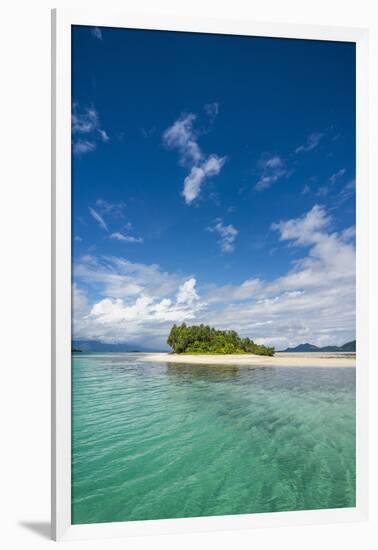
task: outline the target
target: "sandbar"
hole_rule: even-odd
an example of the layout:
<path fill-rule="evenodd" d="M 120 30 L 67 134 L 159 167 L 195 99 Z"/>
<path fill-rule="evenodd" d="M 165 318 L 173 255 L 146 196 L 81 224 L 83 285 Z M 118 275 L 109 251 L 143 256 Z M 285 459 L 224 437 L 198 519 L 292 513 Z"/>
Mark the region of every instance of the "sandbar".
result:
<path fill-rule="evenodd" d="M 150 362 L 158 362 L 206 365 L 228 365 L 266 367 L 264 366 L 282 367 L 356 367 L 356 361 L 355 353 L 326 352 L 304 353 L 293 353 L 277 352 L 273 357 L 249 354 L 221 355 L 193 355 L 166 353 L 139 353 L 140 359 Z"/>

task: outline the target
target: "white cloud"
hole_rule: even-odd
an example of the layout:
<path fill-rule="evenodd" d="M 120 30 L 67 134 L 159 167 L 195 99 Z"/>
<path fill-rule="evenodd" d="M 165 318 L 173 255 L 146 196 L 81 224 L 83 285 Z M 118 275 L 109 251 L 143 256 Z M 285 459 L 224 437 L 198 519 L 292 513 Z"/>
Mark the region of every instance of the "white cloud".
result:
<path fill-rule="evenodd" d="M 87 134 L 91 133 L 97 129 L 99 124 L 98 115 L 97 111 L 93 108 L 87 108 L 80 112 L 79 109 L 78 104 L 74 103 L 71 122 L 72 126 L 72 132 L 75 134 Z"/>
<path fill-rule="evenodd" d="M 272 230 L 277 231 L 281 241 L 297 247 L 308 247 L 308 253 L 285 274 L 271 281 L 251 280 L 241 284 L 211 289 L 204 298 L 209 304 L 221 302 L 225 304 L 220 315 L 218 310 L 207 310 L 206 322 L 215 323 L 222 328 L 235 327 L 241 334 L 253 337 L 262 343 L 272 343 L 281 348 L 307 341 L 318 345 L 341 344 L 355 337 L 355 267 L 354 228 L 350 227 L 338 234 L 330 231 L 333 222 L 323 207 L 316 206 L 300 218 L 283 221 L 272 225 Z M 256 320 L 262 324 L 257 327 Z"/>
<path fill-rule="evenodd" d="M 345 202 L 351 198 L 355 196 L 355 189 L 356 183 L 354 179 L 350 181 L 342 188 L 342 189 L 339 194 L 338 197 L 337 205 L 340 206 Z"/>
<path fill-rule="evenodd" d="M 295 149 L 295 153 L 306 152 L 308 152 L 318 147 L 319 144 L 324 135 L 325 134 L 319 133 L 311 133 L 307 138 L 306 142 Z"/>
<path fill-rule="evenodd" d="M 193 277 L 179 287 L 176 300 L 168 298 L 158 299 L 142 291 L 133 301 L 123 298 L 105 298 L 95 302 L 89 309 L 87 300 L 82 291 L 75 287 L 74 307 L 77 313 L 74 318 L 74 339 L 99 339 L 104 342 L 130 341 L 137 342 L 147 338 L 149 345 L 163 346 L 172 323 L 179 323 L 192 320 L 203 305 L 199 303 L 195 287 L 196 282 Z"/>
<path fill-rule="evenodd" d="M 96 206 L 101 215 L 107 215 L 111 214 L 114 218 L 124 218 L 124 211 L 126 207 L 126 203 L 122 202 L 115 203 L 111 203 L 106 200 L 102 199 L 96 199 Z"/>
<path fill-rule="evenodd" d="M 72 141 L 73 153 L 79 156 L 86 153 L 94 151 L 96 149 L 98 141 L 106 142 L 109 141 L 109 137 L 106 131 L 102 129 L 99 120 L 99 116 L 97 110 L 93 107 L 80 109 L 78 104 L 74 102 L 71 117 Z"/>
<path fill-rule="evenodd" d="M 73 142 L 73 152 L 74 154 L 79 156 L 86 153 L 94 151 L 96 149 L 96 145 L 94 142 L 87 140 L 78 139 Z"/>
<path fill-rule="evenodd" d="M 178 287 L 186 280 L 183 276 L 162 271 L 158 265 L 154 264 L 148 265 L 140 263 L 134 263 L 124 258 L 111 256 L 98 257 L 88 255 L 83 257 L 74 264 L 74 276 L 81 284 L 85 284 L 93 288 L 103 296 L 113 298 L 127 298 L 132 297 L 143 292 L 154 297 L 169 296 L 177 292 Z"/>
<path fill-rule="evenodd" d="M 125 321 L 132 321 L 137 324 L 141 325 L 155 321 L 160 322 L 182 322 L 194 318 L 194 313 L 191 308 L 187 307 L 186 304 L 179 304 L 169 299 L 165 299 L 158 301 L 146 295 L 142 295 L 131 305 L 126 305 L 122 299 L 110 300 L 112 299 L 105 299 L 95 304 L 91 310 L 90 315 L 94 317 L 95 322 L 103 324 L 112 324 Z M 126 324 L 122 327 L 125 331 Z"/>
<path fill-rule="evenodd" d="M 208 227 L 208 231 L 217 233 L 220 237 L 218 242 L 223 253 L 229 253 L 234 251 L 234 242 L 238 234 L 238 230 L 231 224 L 227 225 L 224 225 L 222 219 L 216 219 L 215 225 Z"/>
<path fill-rule="evenodd" d="M 343 241 L 347 242 L 354 241 L 356 236 L 356 230 L 354 226 L 347 228 L 341 232 L 340 237 Z"/>
<path fill-rule="evenodd" d="M 72 287 L 73 309 L 77 317 L 87 314 L 90 310 L 90 306 L 88 304 L 87 298 L 83 290 L 79 289 L 75 282 Z"/>
<path fill-rule="evenodd" d="M 226 157 L 220 157 L 216 154 L 212 154 L 207 157 L 204 156 L 197 142 L 198 135 L 193 128 L 193 124 L 197 116 L 190 112 L 189 114 L 182 114 L 163 134 L 163 141 L 167 147 L 178 150 L 180 164 L 189 168 L 190 170 L 184 181 L 183 194 L 186 204 L 190 205 L 200 194 L 202 185 L 205 179 L 219 174 L 226 160 Z M 217 114 L 219 105 L 215 103 L 210 105 L 205 106 L 214 119 Z"/>
<path fill-rule="evenodd" d="M 333 186 L 341 179 L 342 179 L 346 172 L 346 169 L 341 169 L 329 176 L 328 183 L 325 185 L 321 185 L 317 188 L 316 195 L 316 196 L 321 197 L 325 197 L 330 193 L 332 192 L 332 186 Z"/>
<path fill-rule="evenodd" d="M 109 137 L 105 130 L 99 129 L 98 128 L 98 133 L 99 133 L 102 140 L 102 141 L 106 142 L 109 141 L 110 138 Z"/>
<path fill-rule="evenodd" d="M 283 290 L 287 291 L 300 290 L 308 295 L 307 299 L 314 300 L 314 308 L 317 299 L 316 292 L 325 293 L 327 296 L 351 291 L 350 300 L 354 302 L 355 260 L 355 252 L 353 243 L 349 242 L 354 228 L 349 228 L 340 233 L 333 233 L 329 231 L 332 221 L 323 207 L 316 205 L 305 215 L 300 218 L 272 225 L 273 229 L 279 231 L 281 241 L 287 241 L 293 245 L 310 247 L 308 255 L 296 262 L 294 268 L 284 276 L 279 278 L 267 285 L 266 290 L 269 295 Z M 344 307 L 341 302 L 338 307 Z"/>
<path fill-rule="evenodd" d="M 124 235 L 123 233 L 119 232 L 115 232 L 111 234 L 109 238 L 129 243 L 142 243 L 144 240 L 140 237 L 136 237 L 129 235 Z"/>
<path fill-rule="evenodd" d="M 293 168 L 290 168 L 289 157 L 285 159 L 279 155 L 269 155 L 265 152 L 258 163 L 258 179 L 254 187 L 256 191 L 262 191 L 267 189 L 277 182 L 284 178 L 288 178 L 293 172 Z M 324 134 L 320 133 L 312 133 L 307 138 L 306 142 L 295 149 L 295 153 L 308 152 L 318 147 L 319 144 Z M 302 191 L 302 194 L 307 194 L 310 190 L 309 186 L 305 185 Z"/>
<path fill-rule="evenodd" d="M 242 292 L 247 283 L 211 290 L 205 298 L 208 303 L 223 302 L 224 306 L 220 314 L 218 310 L 208 310 L 205 321 L 215 324 L 221 328 L 233 327 L 243 335 L 252 337 L 261 343 L 274 344 L 280 349 L 308 341 L 317 345 L 340 344 L 355 338 L 355 251 L 353 241 L 354 228 L 348 228 L 339 234 L 329 232 L 331 221 L 324 209 L 317 207 L 302 217 L 273 225 L 273 229 L 277 230 L 281 240 L 296 246 L 309 246 L 309 251 L 288 273 L 271 281 L 256 280 Z M 237 297 L 242 303 L 237 303 Z"/>
<path fill-rule="evenodd" d="M 103 218 L 97 211 L 90 207 L 89 208 L 90 213 L 94 219 L 98 224 L 101 228 L 108 232 L 109 232 L 109 230 L 106 223 Z"/>
<path fill-rule="evenodd" d="M 281 221 L 277 223 L 273 223 L 271 227 L 273 230 L 277 230 L 280 234 L 280 240 L 287 240 L 292 241 L 297 245 L 301 245 L 312 244 L 317 241 L 319 235 L 322 235 L 325 229 L 330 223 L 330 219 L 324 208 L 316 204 L 310 211 L 303 216 L 299 218 L 286 221 Z"/>
<path fill-rule="evenodd" d="M 125 223 L 123 220 L 124 216 L 124 209 L 126 205 L 122 202 L 118 203 L 110 203 L 107 201 L 99 198 L 96 202 L 96 209 L 89 207 L 90 214 L 100 227 L 107 232 L 110 233 L 107 221 L 104 220 L 109 217 L 112 222 L 122 219 L 122 231 L 114 231 L 109 235 L 109 239 L 121 241 L 128 243 L 143 243 L 143 237 L 138 237 L 128 234 L 132 227 L 132 223 L 130 222 Z M 124 231 L 128 232 L 125 235 Z"/>
<path fill-rule="evenodd" d="M 255 186 L 255 191 L 262 191 L 270 187 L 279 180 L 288 175 L 288 172 L 285 166 L 283 159 L 277 155 L 269 157 L 263 157 L 259 162 L 259 169 L 260 173 L 259 178 Z"/>
<path fill-rule="evenodd" d="M 191 305 L 197 301 L 198 301 L 199 297 L 197 293 L 195 288 L 196 282 L 196 278 L 191 278 L 184 282 L 179 288 L 177 295 L 177 304 L 186 304 Z"/>
<path fill-rule="evenodd" d="M 257 278 L 253 279 L 249 279 L 243 282 L 239 285 L 228 284 L 223 286 L 218 287 L 214 286 L 208 290 L 205 296 L 205 301 L 209 304 L 237 302 L 255 299 L 259 296 L 262 288 L 262 281 Z"/>
<path fill-rule="evenodd" d="M 100 28 L 98 27 L 93 27 L 91 30 L 92 35 L 96 38 L 100 40 L 102 40 L 102 32 Z"/>
<path fill-rule="evenodd" d="M 197 198 L 200 193 L 202 184 L 206 178 L 219 174 L 225 162 L 225 157 L 219 157 L 216 155 L 210 155 L 203 163 L 197 166 L 193 166 L 188 176 L 185 178 L 184 183 L 183 195 L 187 204 L 189 205 Z"/>
<path fill-rule="evenodd" d="M 251 276 L 239 283 L 221 285 L 207 284 L 198 285 L 196 276 L 164 272 L 159 266 L 134 263 L 122 258 L 85 256 L 74 264 L 74 339 L 99 339 L 106 342 L 137 342 L 161 349 L 164 345 L 169 329 L 174 322 L 206 323 L 221 329 L 233 328 L 243 336 L 249 336 L 258 342 L 275 345 L 279 349 L 308 341 L 317 345 L 342 344 L 355 337 L 355 227 L 348 227 L 339 232 L 334 232 L 332 218 L 324 207 L 317 205 L 300 217 L 276 222 L 271 227 L 283 246 L 291 246 L 304 253 L 289 269 L 269 281 L 253 275 L 254 267 L 251 258 Z"/>
<path fill-rule="evenodd" d="M 340 169 L 340 170 L 330 176 L 329 180 L 332 185 L 336 183 L 346 172 L 346 169 Z"/>
<path fill-rule="evenodd" d="M 273 156 L 265 161 L 265 167 L 270 168 L 278 168 L 283 166 L 283 164 L 282 159 L 278 156 Z"/>
<path fill-rule="evenodd" d="M 180 160 L 181 164 L 185 165 L 193 163 L 197 163 L 202 160 L 203 155 L 196 141 L 197 137 L 193 129 L 193 123 L 196 119 L 196 115 L 191 113 L 187 114 L 182 114 L 179 119 L 174 122 L 173 125 L 166 130 L 163 135 L 163 141 L 169 148 L 178 149 L 180 156 Z"/>

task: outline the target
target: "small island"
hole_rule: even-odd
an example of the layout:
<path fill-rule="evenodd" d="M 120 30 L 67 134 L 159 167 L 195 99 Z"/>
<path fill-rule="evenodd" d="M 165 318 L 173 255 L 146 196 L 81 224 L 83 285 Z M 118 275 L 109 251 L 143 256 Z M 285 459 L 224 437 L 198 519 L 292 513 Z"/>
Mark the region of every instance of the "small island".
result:
<path fill-rule="evenodd" d="M 173 325 L 167 339 L 167 343 L 172 349 L 175 354 L 186 354 L 193 355 L 197 354 L 206 355 L 223 355 L 248 354 L 268 356 L 273 356 L 275 352 L 274 347 L 268 347 L 263 345 L 259 345 L 249 338 L 241 338 L 236 331 L 232 330 L 221 331 L 204 324 L 188 326 L 183 322 L 180 326 Z"/>
<path fill-rule="evenodd" d="M 195 325 L 189 326 L 182 322 L 181 326 L 173 325 L 167 339 L 167 343 L 173 351 L 166 352 L 140 353 L 140 360 L 158 363 L 173 363 L 220 366 L 221 365 L 255 367 L 313 367 L 317 368 L 332 367 L 355 367 L 355 353 L 349 353 L 338 351 L 333 352 L 327 351 L 294 353 L 282 352 L 275 352 L 275 348 L 255 343 L 251 338 L 241 338 L 235 330 L 218 330 L 207 325 Z"/>

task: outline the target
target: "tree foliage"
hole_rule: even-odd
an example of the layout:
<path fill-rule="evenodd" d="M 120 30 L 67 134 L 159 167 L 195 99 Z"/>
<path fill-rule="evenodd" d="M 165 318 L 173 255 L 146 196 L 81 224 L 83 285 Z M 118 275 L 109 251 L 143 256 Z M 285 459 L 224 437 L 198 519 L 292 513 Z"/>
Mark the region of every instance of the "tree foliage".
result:
<path fill-rule="evenodd" d="M 179 326 L 173 325 L 167 340 L 167 344 L 171 347 L 174 353 L 211 354 L 240 354 L 247 353 L 272 356 L 274 355 L 274 348 L 256 344 L 249 338 L 240 338 L 236 331 L 230 330 L 222 331 L 203 324 L 199 325 L 187 326 L 184 322 Z"/>

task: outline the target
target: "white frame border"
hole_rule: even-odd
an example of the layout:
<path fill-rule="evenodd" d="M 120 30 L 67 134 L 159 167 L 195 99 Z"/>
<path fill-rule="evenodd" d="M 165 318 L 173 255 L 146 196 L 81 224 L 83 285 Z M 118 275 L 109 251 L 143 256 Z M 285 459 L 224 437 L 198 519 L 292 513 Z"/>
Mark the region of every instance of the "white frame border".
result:
<path fill-rule="evenodd" d="M 368 351 L 369 279 L 368 248 L 369 244 L 368 149 L 368 35 L 367 29 L 213 19 L 168 17 L 160 15 L 150 16 L 139 14 L 90 8 L 89 10 L 52 10 L 52 435 L 52 489 L 51 493 L 52 511 L 52 538 L 56 540 L 71 540 L 120 537 L 133 535 L 190 532 L 333 523 L 368 520 L 368 382 L 369 358 Z M 254 514 L 194 518 L 71 525 L 71 25 L 79 25 L 224 34 L 356 42 L 356 75 L 357 191 L 357 369 L 357 479 L 356 508 L 309 511 Z"/>

